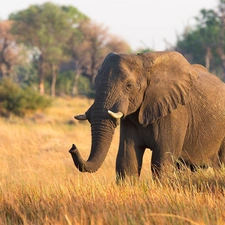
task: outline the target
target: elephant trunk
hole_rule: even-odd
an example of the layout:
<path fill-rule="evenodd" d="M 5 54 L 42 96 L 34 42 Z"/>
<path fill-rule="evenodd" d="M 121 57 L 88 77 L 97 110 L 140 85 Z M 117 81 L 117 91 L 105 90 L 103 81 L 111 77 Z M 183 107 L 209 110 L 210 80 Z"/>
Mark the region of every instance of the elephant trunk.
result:
<path fill-rule="evenodd" d="M 91 122 L 92 134 L 92 141 L 90 154 L 87 161 L 84 160 L 81 156 L 78 150 L 74 144 L 73 144 L 71 149 L 68 151 L 70 152 L 74 162 L 75 166 L 82 172 L 87 172 L 91 173 L 96 171 L 99 169 L 103 162 L 108 152 L 112 140 L 116 125 L 111 120 L 107 119 L 103 120 L 94 122 L 93 121 Z"/>

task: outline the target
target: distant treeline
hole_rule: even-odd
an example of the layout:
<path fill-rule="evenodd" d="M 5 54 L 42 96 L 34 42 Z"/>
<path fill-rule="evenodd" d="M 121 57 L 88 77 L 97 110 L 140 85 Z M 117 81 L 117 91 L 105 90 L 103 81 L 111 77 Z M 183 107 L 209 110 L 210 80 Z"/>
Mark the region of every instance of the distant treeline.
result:
<path fill-rule="evenodd" d="M 113 51 L 119 53 L 129 53 L 133 52 L 130 46 L 123 39 L 108 32 L 107 28 L 94 22 L 76 8 L 72 6 L 61 6 L 48 2 L 41 5 L 32 5 L 26 9 L 15 13 L 12 13 L 6 21 L 0 21 L 0 79 L 11 79 L 23 89 L 27 87 L 37 91 L 42 95 L 46 94 L 51 96 L 68 95 L 72 96 L 81 95 L 92 97 L 94 93 L 94 78 L 104 58 L 108 53 Z M 177 37 L 177 41 L 175 46 L 169 45 L 168 50 L 175 50 L 180 52 L 192 63 L 199 63 L 205 66 L 212 72 L 217 74 L 221 79 L 225 80 L 225 0 L 220 0 L 216 9 L 202 9 L 196 17 L 196 25 L 192 27 L 184 27 L 183 33 Z M 153 50 L 149 48 L 137 50 L 143 52 Z"/>

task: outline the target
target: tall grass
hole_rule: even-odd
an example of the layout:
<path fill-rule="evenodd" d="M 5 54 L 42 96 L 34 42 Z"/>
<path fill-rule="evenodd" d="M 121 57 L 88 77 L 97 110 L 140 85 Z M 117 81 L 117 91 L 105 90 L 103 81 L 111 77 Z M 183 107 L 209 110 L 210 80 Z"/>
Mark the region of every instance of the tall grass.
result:
<path fill-rule="evenodd" d="M 195 174 L 185 171 L 165 174 L 160 181 L 152 181 L 149 167 L 150 151 L 146 152 L 140 181 L 134 184 L 127 183 L 121 186 L 115 185 L 115 161 L 119 136 L 119 129 L 117 129 L 109 152 L 105 162 L 97 172 L 92 174 L 80 173 L 74 166 L 68 151 L 73 143 L 77 145 L 84 158 L 88 157 L 91 143 L 90 128 L 88 122 L 78 123 L 73 123 L 73 116 L 78 113 L 83 113 L 92 102 L 86 99 L 59 99 L 54 102 L 52 107 L 46 110 L 38 121 L 31 118 L 20 119 L 12 118 L 6 121 L 0 118 L 0 163 L 1 167 L 0 174 L 1 181 L 0 186 L 0 224 L 70 224 L 107 224 L 111 225 L 122 224 L 207 224 L 225 224 L 225 171 L 201 170 Z"/>

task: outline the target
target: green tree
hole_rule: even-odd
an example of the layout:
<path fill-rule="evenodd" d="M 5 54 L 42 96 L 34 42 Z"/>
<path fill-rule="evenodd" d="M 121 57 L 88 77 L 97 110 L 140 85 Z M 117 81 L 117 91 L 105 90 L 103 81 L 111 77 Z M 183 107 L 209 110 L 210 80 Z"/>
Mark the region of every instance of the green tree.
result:
<path fill-rule="evenodd" d="M 29 87 L 27 87 L 23 89 L 10 79 L 4 79 L 0 81 L 0 116 L 4 116 L 7 117 L 11 115 L 12 114 L 19 116 L 23 116 L 28 112 L 33 112 L 39 109 L 43 109 L 49 106 L 52 101 L 52 100 L 44 96 L 39 95 L 38 93 Z"/>
<path fill-rule="evenodd" d="M 55 95 L 55 91 L 56 75 L 58 71 L 60 65 L 63 61 L 67 59 L 64 49 L 67 42 L 70 37 L 73 28 L 75 24 L 75 18 L 81 16 L 82 18 L 86 17 L 80 13 L 75 8 L 69 7 L 60 7 L 49 2 L 42 5 L 33 5 L 26 9 L 10 15 L 10 19 L 14 20 L 15 22 L 13 26 L 12 32 L 18 36 L 20 41 L 31 48 L 33 51 L 34 56 L 38 65 L 39 87 L 40 94 L 45 94 L 44 83 L 44 77 L 47 66 L 51 69 L 52 79 L 51 92 L 53 97 Z M 78 13 L 72 16 L 72 11 Z"/>
<path fill-rule="evenodd" d="M 71 61 L 72 61 L 74 65 L 73 82 L 71 94 L 74 96 L 79 94 L 78 87 L 78 82 L 83 71 L 83 66 L 88 63 L 86 55 L 87 55 L 88 49 L 85 43 L 84 36 L 84 35 L 80 29 L 81 24 L 89 22 L 90 20 L 88 17 L 80 12 L 75 8 L 71 6 L 63 6 L 62 8 L 68 15 L 72 24 L 73 30 L 72 28 L 72 33 L 69 39 L 68 38 L 67 46 L 66 50 L 67 54 L 71 56 Z"/>
<path fill-rule="evenodd" d="M 94 85 L 94 79 L 101 64 L 104 58 L 108 53 L 113 51 L 119 53 L 129 53 L 131 50 L 130 46 L 123 40 L 116 36 L 109 33 L 107 28 L 102 25 L 97 24 L 90 20 L 86 20 L 81 22 L 77 28 L 76 32 L 71 36 L 70 43 L 68 44 L 69 48 L 69 51 L 72 56 L 76 66 L 74 83 L 72 92 L 75 96 L 78 92 L 78 83 L 79 79 L 82 74 L 89 78 L 93 89 Z"/>
<path fill-rule="evenodd" d="M 182 38 L 178 40 L 177 47 L 177 49 L 184 53 L 184 54 L 188 54 L 192 57 L 191 61 L 200 62 L 198 63 L 204 64 L 208 68 L 206 69 L 210 69 L 210 60 L 212 56 L 212 52 L 214 48 L 218 45 L 218 35 L 220 31 L 219 30 L 219 22 L 214 11 L 212 10 L 204 10 L 204 9 L 200 11 L 200 16 L 196 18 L 197 25 L 194 29 L 188 28 L 186 28 Z"/>
<path fill-rule="evenodd" d="M 196 26 L 193 28 L 187 27 L 184 32 L 182 36 L 178 38 L 176 49 L 182 53 L 188 58 L 190 62 L 203 64 L 208 69 L 214 72 L 220 70 L 220 68 L 224 68 L 223 69 L 222 73 L 225 74 L 225 0 L 220 0 L 217 8 L 208 10 L 204 9 L 201 10 L 199 16 L 195 18 L 196 20 Z"/>
<path fill-rule="evenodd" d="M 15 74 L 15 69 L 16 65 L 21 65 L 27 59 L 27 55 L 25 54 L 25 50 L 22 45 L 18 45 L 16 42 L 15 38 L 10 32 L 10 31 L 13 21 L 6 20 L 8 21 L 0 21 L 0 77 L 4 78 L 8 78 L 12 77 L 13 74 Z"/>

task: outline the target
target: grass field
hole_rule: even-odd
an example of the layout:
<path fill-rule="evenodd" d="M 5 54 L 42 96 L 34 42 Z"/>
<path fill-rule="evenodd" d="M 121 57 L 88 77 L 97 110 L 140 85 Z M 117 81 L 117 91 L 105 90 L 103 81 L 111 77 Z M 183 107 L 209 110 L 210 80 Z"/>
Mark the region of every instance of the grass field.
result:
<path fill-rule="evenodd" d="M 107 157 L 101 168 L 97 172 L 92 174 L 80 173 L 73 164 L 72 159 L 68 152 L 73 142 L 77 145 L 83 157 L 88 158 L 91 140 L 89 124 L 87 122 L 75 123 L 72 116 L 85 112 L 92 100 L 78 99 L 57 99 L 53 102 L 52 107 L 43 112 L 28 116 L 23 119 L 14 118 L 6 119 L 0 118 L 0 179 L 0 224 L 25 224 L 29 225 L 54 224 L 58 225 L 65 224 L 100 225 L 153 224 L 157 225 L 166 224 L 216 225 L 225 224 L 225 169 L 218 171 L 209 170 L 193 173 L 181 171 L 171 174 L 165 174 L 160 181 L 152 181 L 149 164 L 150 158 L 150 151 L 145 154 L 143 169 L 140 181 L 132 185 L 128 184 L 121 186 L 115 185 L 115 162 L 119 136 L 118 127 Z"/>

